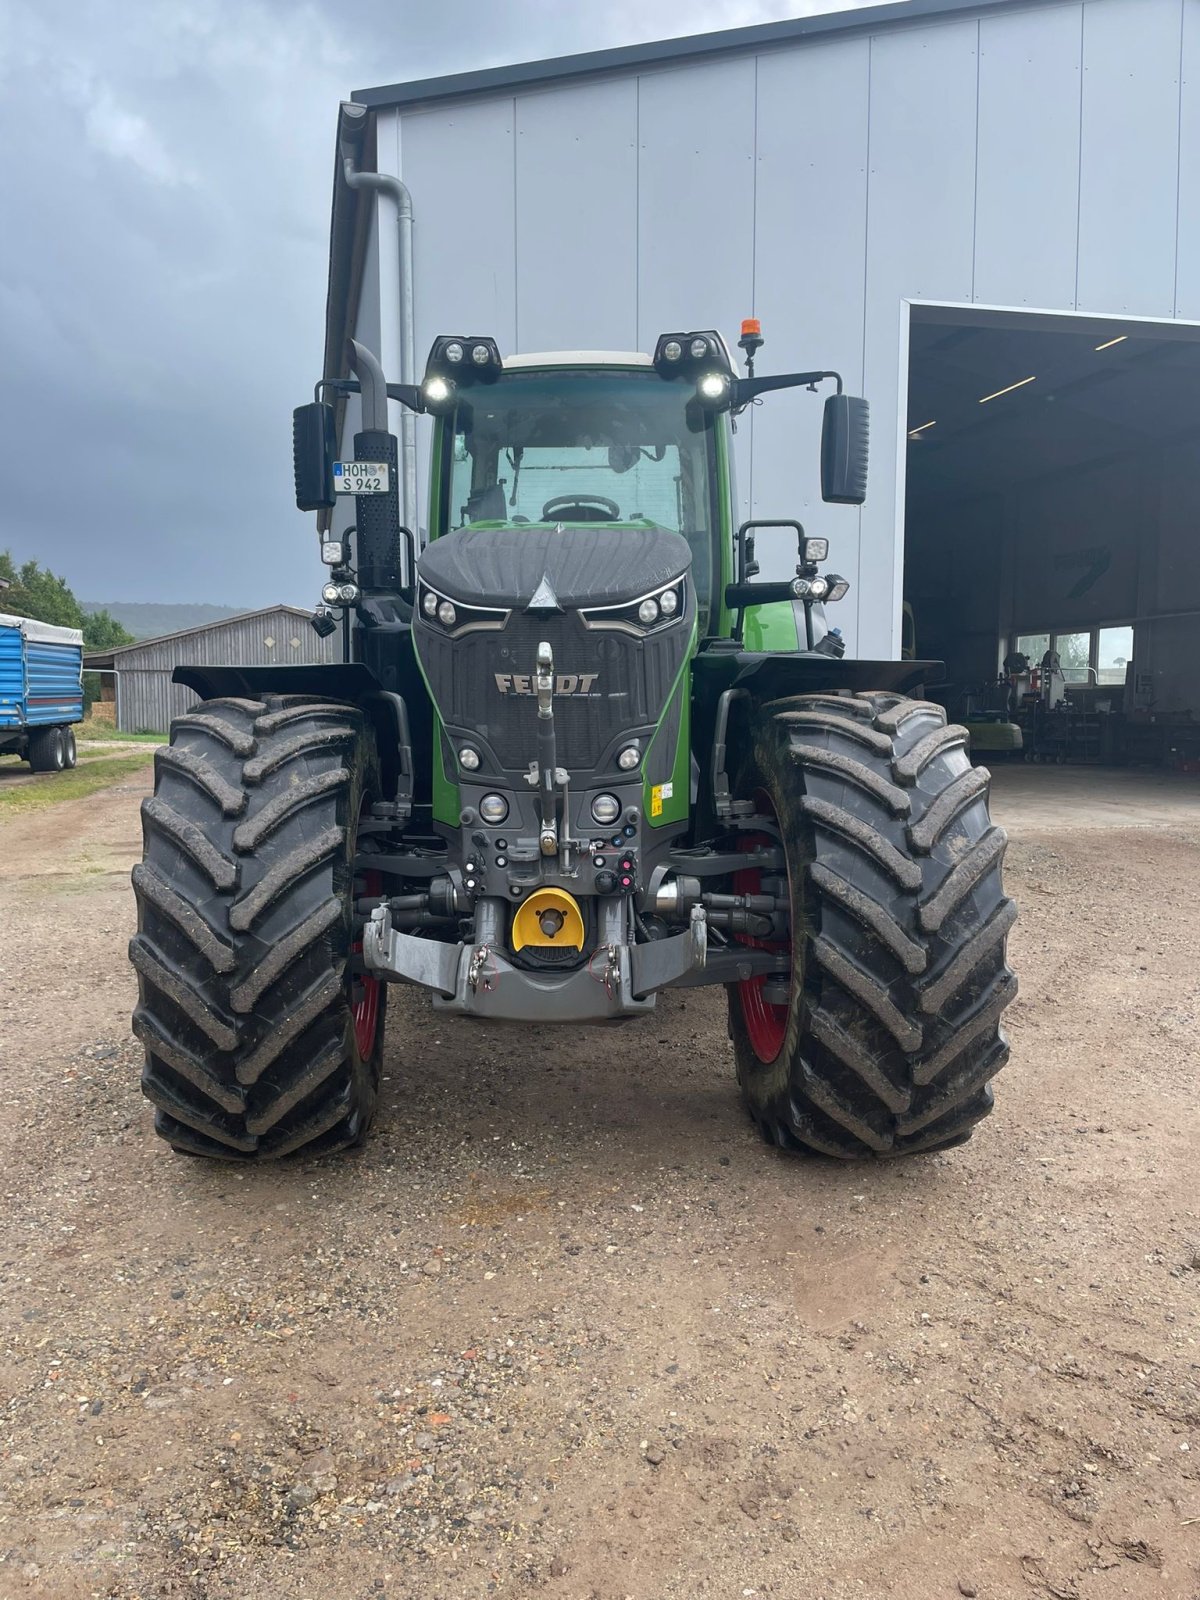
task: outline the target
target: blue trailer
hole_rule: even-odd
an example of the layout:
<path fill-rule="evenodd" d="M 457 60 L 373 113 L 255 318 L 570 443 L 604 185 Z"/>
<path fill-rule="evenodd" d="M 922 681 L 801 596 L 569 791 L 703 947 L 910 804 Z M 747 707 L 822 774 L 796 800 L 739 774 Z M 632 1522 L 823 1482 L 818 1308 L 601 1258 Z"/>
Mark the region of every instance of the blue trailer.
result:
<path fill-rule="evenodd" d="M 83 719 L 82 667 L 83 632 L 13 615 L 0 614 L 0 753 L 15 753 L 27 760 L 35 772 L 59 771 L 76 765 L 76 741 L 71 725 Z"/>

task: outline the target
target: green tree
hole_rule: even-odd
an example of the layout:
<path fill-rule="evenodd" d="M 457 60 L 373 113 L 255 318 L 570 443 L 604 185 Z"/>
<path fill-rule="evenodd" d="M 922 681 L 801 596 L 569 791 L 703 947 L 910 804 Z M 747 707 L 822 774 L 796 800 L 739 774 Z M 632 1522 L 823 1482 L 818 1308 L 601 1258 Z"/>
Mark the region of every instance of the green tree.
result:
<path fill-rule="evenodd" d="M 83 614 L 82 623 L 85 653 L 112 649 L 135 642 L 134 635 L 104 609 L 95 612 Z M 93 671 L 83 673 L 83 682 L 85 705 L 88 709 L 101 697 L 101 674 Z"/>
<path fill-rule="evenodd" d="M 104 609 L 83 614 L 82 630 L 84 637 L 84 647 L 87 652 L 113 649 L 136 642 L 133 634 Z"/>
<path fill-rule="evenodd" d="M 48 623 L 77 628 L 83 628 L 83 612 L 65 579 L 40 566 L 36 560 L 25 561 L 18 569 L 9 551 L 1 551 L 0 556 L 0 578 L 7 580 L 9 587 L 0 591 L 0 609 L 13 615 L 24 616 Z"/>
<path fill-rule="evenodd" d="M 135 642 L 132 634 L 105 610 L 85 615 L 65 579 L 40 566 L 36 560 L 27 561 L 18 568 L 10 551 L 0 551 L 0 579 L 5 579 L 10 587 L 0 589 L 0 612 L 83 630 L 85 652 L 111 649 Z M 83 678 L 85 704 L 89 707 L 100 696 L 100 674 L 88 671 Z"/>

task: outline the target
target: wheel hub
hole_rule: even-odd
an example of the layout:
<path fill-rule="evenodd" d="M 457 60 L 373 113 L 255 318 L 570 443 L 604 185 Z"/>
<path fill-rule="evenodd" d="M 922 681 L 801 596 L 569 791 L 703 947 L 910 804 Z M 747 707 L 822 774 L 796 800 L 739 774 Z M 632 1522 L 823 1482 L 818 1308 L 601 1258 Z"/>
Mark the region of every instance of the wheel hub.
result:
<path fill-rule="evenodd" d="M 773 1063 L 782 1051 L 786 1037 L 793 979 L 790 970 L 792 941 L 737 935 L 737 942 L 751 947 L 788 955 L 789 972 L 756 975 L 738 982 L 737 991 L 748 1038 L 755 1055 L 765 1064 Z M 734 893 L 755 894 L 767 892 L 762 869 L 755 867 L 738 870 L 733 876 Z M 765 833 L 742 835 L 738 842 L 738 852 L 749 853 L 774 847 L 779 842 Z M 775 812 L 768 796 L 760 791 L 756 796 L 756 812 L 775 821 Z"/>

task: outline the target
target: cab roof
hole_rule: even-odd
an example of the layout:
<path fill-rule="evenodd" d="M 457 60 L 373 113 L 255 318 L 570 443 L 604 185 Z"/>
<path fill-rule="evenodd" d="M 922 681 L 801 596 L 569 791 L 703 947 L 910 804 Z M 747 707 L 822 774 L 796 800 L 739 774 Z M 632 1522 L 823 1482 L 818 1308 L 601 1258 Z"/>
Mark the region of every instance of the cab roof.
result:
<path fill-rule="evenodd" d="M 518 354 L 504 357 L 502 361 L 503 370 L 508 371 L 532 368 L 594 366 L 633 367 L 653 367 L 652 357 L 642 352 L 628 352 L 569 350 L 551 352 Z"/>

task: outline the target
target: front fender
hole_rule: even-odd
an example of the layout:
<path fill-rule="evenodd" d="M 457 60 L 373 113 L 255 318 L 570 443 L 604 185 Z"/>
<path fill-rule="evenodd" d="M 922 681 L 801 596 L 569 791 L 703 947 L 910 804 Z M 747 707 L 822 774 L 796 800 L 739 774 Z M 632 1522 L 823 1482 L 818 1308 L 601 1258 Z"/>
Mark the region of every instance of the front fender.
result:
<path fill-rule="evenodd" d="M 312 664 L 223 666 L 193 665 L 175 666 L 171 681 L 191 689 L 205 699 L 225 697 L 252 697 L 263 694 L 299 694 L 360 704 L 368 697 L 380 691 L 381 686 L 373 672 L 361 662 Z"/>

